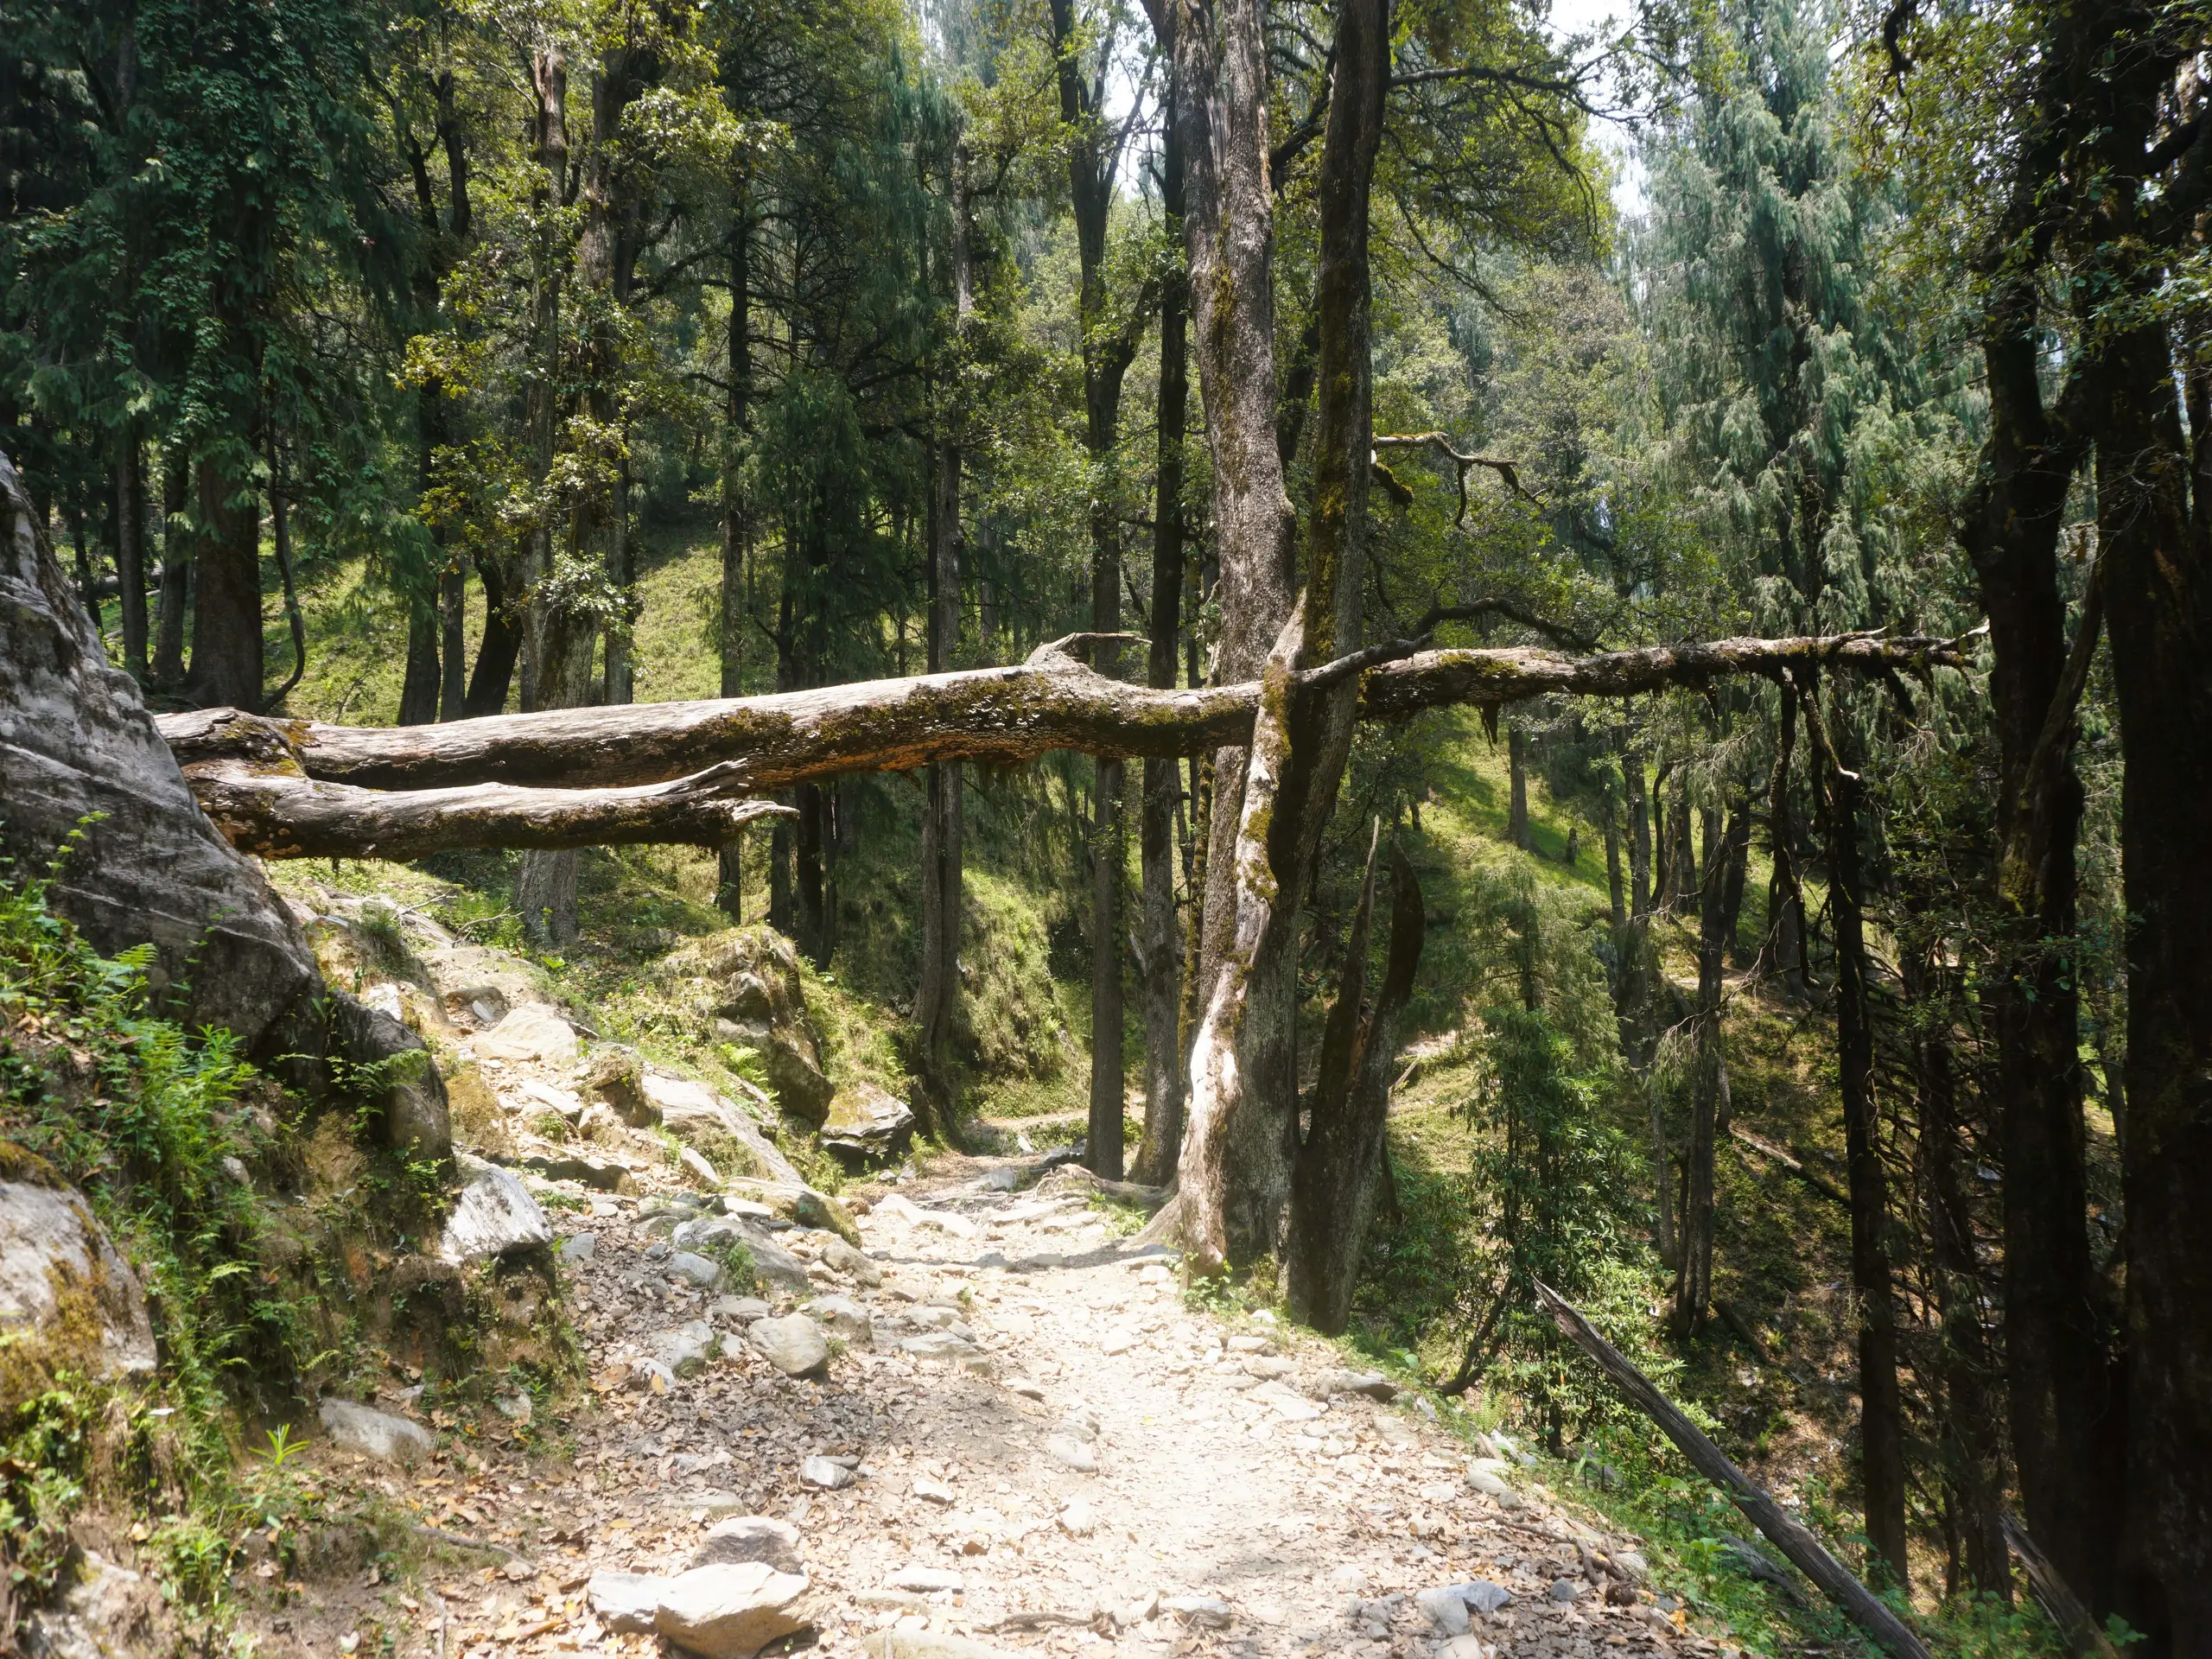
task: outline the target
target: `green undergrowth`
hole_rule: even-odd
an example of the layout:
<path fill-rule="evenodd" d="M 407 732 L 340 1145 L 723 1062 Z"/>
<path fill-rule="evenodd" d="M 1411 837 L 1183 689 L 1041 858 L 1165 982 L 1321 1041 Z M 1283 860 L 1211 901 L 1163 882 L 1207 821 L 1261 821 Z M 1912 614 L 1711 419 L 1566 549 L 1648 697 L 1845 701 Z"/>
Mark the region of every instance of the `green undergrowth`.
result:
<path fill-rule="evenodd" d="M 251 1559 L 275 1560 L 286 1573 L 327 1548 L 333 1527 L 361 1530 L 351 1502 L 321 1495 L 284 1466 L 312 1400 L 384 1367 L 407 1365 L 432 1388 L 466 1389 L 470 1374 L 518 1348 L 486 1338 L 514 1288 L 440 1269 L 410 1281 L 404 1269 L 440 1222 L 443 1172 L 382 1148 L 374 1070 L 315 1072 L 312 1093 L 289 1089 L 247 1061 L 230 1033 L 187 1029 L 164 1015 L 148 984 L 148 948 L 104 957 L 48 905 L 51 877 L 0 866 L 0 1179 L 79 1192 L 143 1287 L 158 1357 L 151 1372 L 117 1376 L 102 1354 L 101 1298 L 112 1313 L 122 1286 L 62 1284 L 56 1317 L 0 1336 L 0 1596 L 21 1611 L 53 1591 L 88 1546 L 149 1565 L 186 1640 L 210 1641 L 235 1601 L 234 1574 Z"/>

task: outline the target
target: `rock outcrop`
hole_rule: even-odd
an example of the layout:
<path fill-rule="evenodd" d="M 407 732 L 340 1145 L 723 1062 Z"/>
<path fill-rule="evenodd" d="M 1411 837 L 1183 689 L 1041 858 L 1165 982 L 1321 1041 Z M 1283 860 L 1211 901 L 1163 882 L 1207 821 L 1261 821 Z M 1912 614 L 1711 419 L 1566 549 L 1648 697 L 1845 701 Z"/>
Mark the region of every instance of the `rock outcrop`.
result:
<path fill-rule="evenodd" d="M 132 1270 L 78 1192 L 53 1182 L 35 1160 L 15 1157 L 1 1160 L 0 1218 L 0 1412 L 46 1385 L 60 1370 L 96 1376 L 151 1371 L 157 1358 L 143 1291 Z"/>
<path fill-rule="evenodd" d="M 821 1042 L 807 1017 L 797 952 L 791 942 L 766 927 L 754 926 L 731 930 L 696 942 L 667 957 L 661 969 L 675 999 L 686 1009 L 701 1037 L 750 1048 L 759 1054 L 778 1108 L 814 1127 L 823 1123 L 834 1092 L 824 1070 Z"/>
<path fill-rule="evenodd" d="M 148 976 L 168 1010 L 188 1026 L 219 1025 L 237 1033 L 257 1059 L 333 1054 L 359 1068 L 422 1050 L 399 1024 L 327 988 L 300 926 L 251 861 L 233 851 L 200 809 L 130 677 L 112 667 L 73 585 L 47 546 L 40 520 L 10 461 L 0 454 L 0 853 L 24 874 L 42 871 L 78 830 L 51 887 L 51 903 L 105 954 L 150 942 L 156 953 Z M 387 1072 L 408 1074 L 405 1097 L 396 1090 L 387 1117 L 390 1139 L 419 1154 L 442 1154 L 449 1141 L 442 1088 L 428 1065 L 407 1061 Z M 327 1022 L 315 1013 L 320 1001 L 334 1012 Z"/>

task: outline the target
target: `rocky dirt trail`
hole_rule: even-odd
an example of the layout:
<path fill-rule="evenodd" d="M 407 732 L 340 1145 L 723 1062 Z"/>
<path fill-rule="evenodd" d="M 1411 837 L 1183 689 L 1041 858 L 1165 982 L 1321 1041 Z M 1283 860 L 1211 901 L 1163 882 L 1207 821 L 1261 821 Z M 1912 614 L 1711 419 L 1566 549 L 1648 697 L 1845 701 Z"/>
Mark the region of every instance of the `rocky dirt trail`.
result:
<path fill-rule="evenodd" d="M 1038 1174 L 1038 1161 L 964 1160 L 880 1194 L 861 1219 L 863 1249 L 712 1194 L 600 1195 L 554 1224 L 593 1392 L 564 1424 L 448 1446 L 404 1467 L 377 1462 L 357 1433 L 353 1451 L 317 1448 L 329 1478 L 377 1487 L 433 1539 L 434 1561 L 411 1586 L 367 1582 L 260 1625 L 264 1652 L 355 1650 L 365 1628 L 404 1659 L 683 1649 L 725 1659 L 775 1644 L 887 1659 L 985 1659 L 988 1650 L 1137 1658 L 1351 1654 L 1391 1659 L 1719 1652 L 1649 1586 L 1635 1541 L 1592 1529 L 1512 1460 L 1510 1446 L 1469 1446 L 1377 1376 L 1346 1371 L 1337 1350 L 1252 1315 L 1230 1319 L 1187 1306 L 1166 1252 L 1129 1245 L 1090 1206 L 1080 1171 Z M 760 1297 L 724 1294 L 718 1254 L 745 1242 L 762 1274 Z M 437 1543 L 435 1534 L 495 1546 L 474 1554 Z M 515 1395 L 499 1403 L 511 1418 L 545 1409 Z"/>

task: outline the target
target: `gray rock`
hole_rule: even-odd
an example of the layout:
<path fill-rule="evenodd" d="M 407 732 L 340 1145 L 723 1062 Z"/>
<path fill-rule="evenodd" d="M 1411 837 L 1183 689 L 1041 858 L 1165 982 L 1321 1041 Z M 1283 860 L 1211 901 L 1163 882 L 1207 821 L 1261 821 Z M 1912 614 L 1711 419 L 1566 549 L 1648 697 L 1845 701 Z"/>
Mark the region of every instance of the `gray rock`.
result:
<path fill-rule="evenodd" d="M 818 1254 L 820 1261 L 833 1270 L 848 1276 L 869 1287 L 880 1287 L 883 1281 L 883 1274 L 878 1264 L 863 1252 L 841 1238 L 834 1236 L 823 1242 Z"/>
<path fill-rule="evenodd" d="M 156 1351 L 143 1289 L 129 1265 L 79 1192 L 62 1186 L 16 1180 L 0 1182 L 0 1338 L 21 1344 L 22 1358 L 35 1358 L 46 1367 L 99 1376 L 150 1372 L 156 1365 Z M 72 1338 L 73 1322 L 56 1319 L 63 1297 L 73 1292 L 85 1294 L 99 1325 L 98 1344 Z"/>
<path fill-rule="evenodd" d="M 669 1274 L 709 1291 L 719 1289 L 727 1276 L 726 1270 L 721 1262 L 689 1251 L 679 1251 L 672 1255 L 666 1265 Z"/>
<path fill-rule="evenodd" d="M 661 1583 L 654 1628 L 671 1643 L 706 1659 L 748 1659 L 767 1643 L 810 1627 L 813 1617 L 807 1603 L 809 1580 L 800 1575 L 779 1573 L 765 1562 L 758 1560 L 694 1567 Z"/>
<path fill-rule="evenodd" d="M 451 1266 L 465 1266 L 518 1250 L 550 1244 L 555 1236 L 550 1221 L 519 1179 L 511 1173 L 463 1152 L 455 1157 L 465 1182 L 435 1249 L 435 1257 Z"/>
<path fill-rule="evenodd" d="M 1431 1625 L 1447 1637 L 1456 1637 L 1467 1631 L 1471 1622 L 1468 1608 L 1458 1587 L 1437 1587 L 1421 1590 L 1414 1598 L 1416 1606 Z"/>
<path fill-rule="evenodd" d="M 814 1287 L 804 1263 L 770 1238 L 764 1230 L 747 1229 L 746 1238 L 747 1247 L 753 1258 L 760 1280 L 767 1288 L 796 1295 L 810 1293 Z"/>
<path fill-rule="evenodd" d="M 1240 1333 L 1227 1338 L 1226 1347 L 1230 1353 L 1236 1355 L 1261 1354 L 1272 1351 L 1274 1345 L 1271 1339 L 1264 1337 Z"/>
<path fill-rule="evenodd" d="M 329 1396 L 320 1402 L 319 1418 L 334 1444 L 383 1460 L 410 1463 L 434 1452 L 436 1446 L 431 1433 L 410 1420 Z"/>
<path fill-rule="evenodd" d="M 1641 1585 L 1648 1580 L 1650 1569 L 1647 1560 L 1640 1552 L 1630 1550 L 1616 1553 L 1611 1558 L 1615 1567 L 1622 1575 L 1631 1582 Z"/>
<path fill-rule="evenodd" d="M 727 1324 L 747 1325 L 769 1317 L 773 1311 L 766 1301 L 753 1297 L 723 1296 L 717 1299 L 708 1310 L 710 1318 Z"/>
<path fill-rule="evenodd" d="M 690 1567 L 760 1560 L 780 1573 L 803 1574 L 799 1530 L 789 1522 L 762 1516 L 731 1516 L 714 1523 L 690 1561 Z"/>
<path fill-rule="evenodd" d="M 809 1316 L 830 1332 L 853 1343 L 866 1344 L 872 1343 L 873 1325 L 869 1314 L 850 1299 L 841 1296 L 820 1298 L 809 1304 L 805 1311 Z"/>
<path fill-rule="evenodd" d="M 1463 1600 L 1471 1611 L 1487 1615 L 1497 1611 L 1514 1599 L 1510 1592 L 1496 1583 L 1483 1579 L 1459 1585 L 1456 1587 Z"/>
<path fill-rule="evenodd" d="M 1099 1465 L 1091 1446 L 1071 1434 L 1059 1433 L 1047 1436 L 1045 1450 L 1057 1461 L 1079 1472 L 1094 1472 Z"/>
<path fill-rule="evenodd" d="M 826 1370 L 830 1354 L 829 1344 L 821 1328 L 804 1315 L 794 1313 L 783 1318 L 761 1319 L 752 1325 L 747 1334 L 753 1346 L 773 1365 L 786 1375 L 797 1376 L 817 1374 Z"/>
<path fill-rule="evenodd" d="M 583 1232 L 570 1235 L 563 1240 L 559 1253 L 564 1261 L 579 1263 L 592 1261 L 595 1254 L 597 1240 L 595 1233 Z"/>
<path fill-rule="evenodd" d="M 800 1471 L 801 1478 L 805 1484 L 824 1490 L 841 1490 L 854 1484 L 856 1477 L 853 1470 L 837 1459 L 818 1455 L 805 1459 Z"/>
<path fill-rule="evenodd" d="M 1324 1414 L 1322 1408 L 1280 1381 L 1265 1382 L 1249 1391 L 1248 1397 L 1263 1403 L 1279 1417 L 1290 1421 L 1312 1421 Z"/>
<path fill-rule="evenodd" d="M 1090 1536 L 1098 1523 L 1096 1509 L 1084 1499 L 1078 1497 L 1065 1505 L 1056 1517 L 1058 1526 L 1071 1537 L 1083 1538 Z"/>
<path fill-rule="evenodd" d="M 654 1630 L 661 1591 L 666 1580 L 653 1575 L 601 1570 L 593 1574 L 586 1585 L 586 1599 L 601 1624 L 617 1633 L 649 1633 Z"/>
<path fill-rule="evenodd" d="M 1580 1581 L 1560 1577 L 1549 1586 L 1548 1597 L 1552 1601 L 1560 1603 L 1573 1603 L 1580 1598 L 1585 1586 Z"/>
<path fill-rule="evenodd" d="M 41 871 L 80 824 L 85 832 L 48 887 L 48 901 L 106 955 L 150 941 L 156 952 L 148 978 L 156 998 L 187 1026 L 217 1025 L 235 1032 L 257 1057 L 270 1056 L 317 1022 L 297 1018 L 325 989 L 314 955 L 292 912 L 274 893 L 257 864 L 232 849 L 187 789 L 177 758 L 128 675 L 113 667 L 80 598 L 44 538 L 45 513 L 33 505 L 11 462 L 0 454 L 0 851 L 22 874 Z M 252 719 L 226 709 L 170 717 L 181 739 L 219 737 Z M 270 760 L 289 755 L 272 741 Z"/>
<path fill-rule="evenodd" d="M 704 1319 L 696 1319 L 658 1333 L 649 1339 L 648 1347 L 652 1358 L 658 1360 L 677 1376 L 687 1376 L 704 1368 L 718 1351 L 719 1333 Z"/>
<path fill-rule="evenodd" d="M 902 1352 L 918 1358 L 934 1360 L 964 1360 L 981 1352 L 973 1344 L 950 1331 L 928 1331 L 901 1340 L 898 1346 Z"/>
<path fill-rule="evenodd" d="M 857 1080 L 839 1090 L 832 1100 L 820 1129 L 822 1145 L 850 1166 L 863 1166 L 899 1158 L 911 1141 L 916 1120 L 907 1104 L 873 1084 Z"/>

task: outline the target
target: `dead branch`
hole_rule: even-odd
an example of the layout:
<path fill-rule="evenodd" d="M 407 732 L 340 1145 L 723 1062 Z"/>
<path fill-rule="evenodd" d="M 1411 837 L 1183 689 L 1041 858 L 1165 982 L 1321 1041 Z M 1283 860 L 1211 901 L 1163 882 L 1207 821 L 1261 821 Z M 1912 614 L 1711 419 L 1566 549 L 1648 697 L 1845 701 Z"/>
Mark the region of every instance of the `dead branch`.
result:
<path fill-rule="evenodd" d="M 1541 499 L 1523 486 L 1519 480 L 1516 464 L 1510 461 L 1459 452 L 1451 443 L 1448 435 L 1439 430 L 1416 434 L 1376 435 L 1373 440 L 1374 449 L 1427 448 L 1434 450 L 1453 462 L 1457 471 L 1459 506 L 1454 523 L 1455 529 L 1463 524 L 1468 505 L 1467 477 L 1471 467 L 1480 467 L 1494 471 L 1511 491 L 1532 505 L 1542 505 Z"/>
<path fill-rule="evenodd" d="M 1814 1535 L 1754 1483 L 1629 1361 L 1592 1328 L 1586 1319 L 1548 1285 L 1536 1282 L 1538 1300 L 1562 1332 L 1604 1370 L 1623 1394 L 1668 1435 L 1700 1474 L 1719 1486 L 1771 1542 L 1839 1607 L 1897 1659 L 1932 1659 L 1928 1649 L 1902 1620 L 1835 1560 Z"/>

